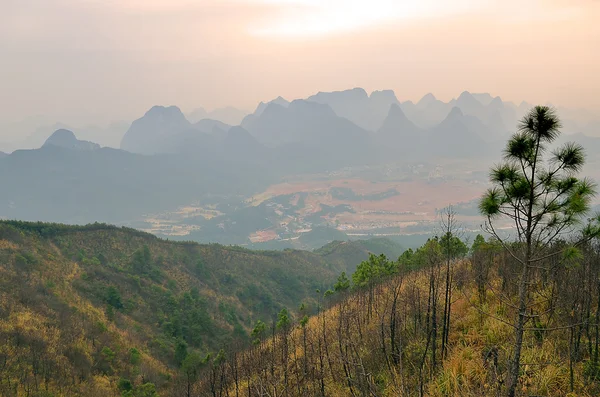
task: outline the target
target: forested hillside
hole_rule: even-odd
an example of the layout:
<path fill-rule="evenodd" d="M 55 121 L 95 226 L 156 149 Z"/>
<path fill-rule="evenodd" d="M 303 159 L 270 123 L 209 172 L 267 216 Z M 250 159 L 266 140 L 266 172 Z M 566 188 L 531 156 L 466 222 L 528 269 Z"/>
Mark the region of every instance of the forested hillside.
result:
<path fill-rule="evenodd" d="M 295 322 L 285 308 L 281 311 L 269 337 L 265 337 L 266 325 L 258 324 L 253 331 L 255 349 L 205 360 L 193 368 L 205 368 L 203 376 L 195 383 L 188 377 L 188 396 L 194 386 L 198 395 L 230 395 L 413 396 L 598 396 L 600 392 L 600 215 L 591 213 L 592 199 L 596 193 L 595 182 L 578 176 L 585 162 L 585 148 L 570 142 L 551 150 L 551 146 L 560 135 L 561 122 L 551 107 L 537 106 L 529 111 L 519 124 L 518 131 L 508 140 L 502 161 L 490 170 L 491 186 L 479 201 L 479 210 L 486 220 L 484 227 L 492 237 L 487 242 L 479 235 L 472 244 L 470 258 L 464 258 L 467 248 L 458 237 L 461 231 L 451 207 L 444 212 L 440 220 L 442 236 L 431 239 L 415 252 L 407 250 L 395 262 L 374 254 L 358 266 L 351 280 L 343 272 L 334 287 L 323 298 L 341 297 L 331 308 L 312 318 L 305 315 Z M 343 297 L 351 287 L 353 293 Z"/>
<path fill-rule="evenodd" d="M 340 276 L 334 291 L 327 292 L 321 303 L 329 307 L 315 316 L 293 316 L 283 310 L 274 325 L 258 326 L 254 331 L 255 344 L 252 349 L 220 355 L 198 365 L 202 376 L 190 379 L 190 395 L 195 396 L 488 396 L 506 396 L 510 358 L 514 349 L 515 314 L 518 308 L 518 289 L 513 276 L 519 265 L 502 247 L 497 240 L 486 241 L 478 236 L 467 257 L 462 257 L 463 248 L 447 250 L 443 240 L 433 239 L 415 252 L 408 251 L 398 262 L 375 256 L 360 265 L 351 279 Z M 531 275 L 530 317 L 525 330 L 517 396 L 597 396 L 600 392 L 599 330 L 600 290 L 600 247 L 594 243 L 581 247 L 581 255 L 564 261 L 554 258 L 543 261 Z"/>
<path fill-rule="evenodd" d="M 332 285 L 339 273 L 356 267 L 339 258 L 302 251 L 268 252 L 213 245 L 166 241 L 138 231 L 99 224 L 81 226 L 3 221 L 0 225 L 0 396 L 27 396 L 113 395 L 129 392 L 136 396 L 172 390 L 175 380 L 180 378 L 180 366 L 189 354 L 206 355 L 235 344 L 240 347 L 250 343 L 249 333 L 259 319 L 267 323 L 284 307 L 294 312 L 299 302 L 313 302 L 322 294 L 316 292 Z"/>

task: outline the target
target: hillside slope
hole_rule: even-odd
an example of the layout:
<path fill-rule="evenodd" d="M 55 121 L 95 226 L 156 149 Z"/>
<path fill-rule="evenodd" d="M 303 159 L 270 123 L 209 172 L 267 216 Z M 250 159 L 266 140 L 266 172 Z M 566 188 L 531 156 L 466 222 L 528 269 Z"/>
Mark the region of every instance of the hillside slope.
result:
<path fill-rule="evenodd" d="M 288 250 L 281 252 L 253 251 L 232 247 L 166 241 L 138 231 L 99 224 L 80 226 L 3 221 L 0 225 L 0 396 L 69 396 L 73 395 L 98 396 L 114 395 L 118 389 L 139 393 L 172 389 L 172 383 L 184 358 L 192 351 L 203 355 L 234 343 L 244 346 L 249 340 L 248 332 L 258 320 L 269 321 L 282 307 L 295 308 L 301 301 L 314 302 L 315 291 L 332 285 L 337 275 L 349 267 L 343 261 L 308 252 Z M 118 383 L 121 378 L 132 381 L 131 385 Z"/>
<path fill-rule="evenodd" d="M 398 258 L 404 252 L 404 248 L 399 244 L 392 241 L 386 238 L 377 237 L 365 240 L 343 241 L 334 241 L 314 251 L 314 252 L 327 259 L 329 263 L 344 264 L 348 264 L 347 270 L 353 272 L 359 263 L 368 259 L 370 253 L 383 254 L 389 258 Z"/>
<path fill-rule="evenodd" d="M 352 278 L 355 287 L 350 291 L 348 281 L 337 283 L 335 294 L 327 293 L 325 299 L 330 301 L 328 309 L 312 317 L 294 316 L 281 311 L 275 328 L 255 328 L 255 346 L 249 350 L 221 355 L 203 364 L 203 374 L 198 381 L 191 384 L 192 395 L 225 395 L 258 396 L 266 395 L 297 396 L 506 396 L 506 377 L 514 342 L 514 299 L 516 291 L 513 281 L 515 267 L 510 257 L 492 245 L 480 245 L 471 260 L 458 261 L 450 267 L 450 316 L 446 319 L 445 294 L 446 267 L 436 251 L 436 241 L 430 241 L 415 254 L 429 263 L 421 263 L 422 270 L 409 272 L 406 265 L 417 257 L 405 254 L 397 264 L 386 263 L 394 274 L 379 280 L 365 278 L 380 264 L 381 257 L 362 263 Z M 523 347 L 518 396 L 600 396 L 599 322 L 598 251 L 586 249 L 577 262 L 554 269 L 552 275 L 541 270 L 535 274 L 536 292 L 531 295 L 530 317 Z"/>

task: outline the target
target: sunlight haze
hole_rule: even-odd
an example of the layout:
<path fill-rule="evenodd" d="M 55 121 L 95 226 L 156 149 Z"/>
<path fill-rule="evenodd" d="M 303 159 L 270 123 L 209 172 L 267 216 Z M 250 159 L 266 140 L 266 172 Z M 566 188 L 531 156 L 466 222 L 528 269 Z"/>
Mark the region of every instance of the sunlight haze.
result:
<path fill-rule="evenodd" d="M 3 3 L 0 19 L 0 50 L 3 54 L 0 75 L 2 91 L 0 121 L 16 121 L 36 115 L 67 123 L 107 122 L 138 117 L 155 104 L 176 105 L 187 111 L 200 107 L 211 109 L 230 105 L 252 112 L 257 103 L 280 95 L 290 99 L 304 97 L 320 91 L 362 87 L 367 90 L 394 89 L 399 99 L 416 101 L 429 91 L 445 101 L 457 96 L 464 90 L 493 93 L 507 100 L 537 102 L 598 109 L 600 82 L 595 72 L 600 69 L 600 28 L 596 22 L 600 14 L 600 2 L 589 0 L 463 1 L 451 2 L 431 0 L 416 2 L 384 0 L 363 1 L 269 0 L 128 0 L 124 1 L 74 0 L 9 0 Z"/>
<path fill-rule="evenodd" d="M 0 397 L 199 397 L 416 396 L 449 397 L 600 396 L 600 59 L 600 0 L 0 0 Z"/>

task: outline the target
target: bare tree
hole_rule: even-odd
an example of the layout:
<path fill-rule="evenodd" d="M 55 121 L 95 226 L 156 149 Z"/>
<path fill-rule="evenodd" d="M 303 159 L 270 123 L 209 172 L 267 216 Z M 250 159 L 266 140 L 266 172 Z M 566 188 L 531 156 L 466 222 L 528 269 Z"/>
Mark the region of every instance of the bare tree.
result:
<path fill-rule="evenodd" d="M 440 224 L 443 233 L 440 242 L 446 266 L 445 283 L 444 287 L 445 291 L 442 330 L 441 350 L 442 360 L 447 356 L 447 350 L 449 335 L 451 311 L 452 289 L 452 276 L 451 265 L 457 258 L 466 254 L 468 250 L 466 245 L 461 240 L 461 226 L 457 220 L 456 213 L 452 206 L 449 206 L 443 210 L 440 220 Z"/>

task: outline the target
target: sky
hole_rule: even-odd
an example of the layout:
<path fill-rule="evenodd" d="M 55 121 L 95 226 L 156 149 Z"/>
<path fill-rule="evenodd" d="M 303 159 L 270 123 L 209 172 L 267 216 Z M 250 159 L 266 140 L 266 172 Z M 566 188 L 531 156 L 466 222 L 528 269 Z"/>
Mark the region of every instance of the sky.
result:
<path fill-rule="evenodd" d="M 187 111 L 200 107 L 210 109 L 231 105 L 251 112 L 260 100 L 269 100 L 280 95 L 289 99 L 305 97 L 316 92 L 362 87 L 368 91 L 393 88 L 400 100 L 417 100 L 429 91 L 445 101 L 458 96 L 462 91 L 489 92 L 508 100 L 600 109 L 600 23 L 600 1 L 594 0 L 367 0 L 1 0 L 0 13 L 0 122 L 12 122 L 38 115 L 69 124 L 99 123 L 139 118 L 152 105 L 176 105 Z"/>

